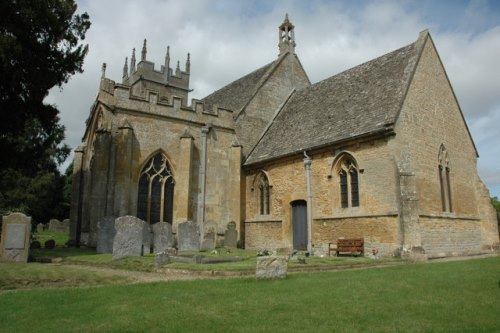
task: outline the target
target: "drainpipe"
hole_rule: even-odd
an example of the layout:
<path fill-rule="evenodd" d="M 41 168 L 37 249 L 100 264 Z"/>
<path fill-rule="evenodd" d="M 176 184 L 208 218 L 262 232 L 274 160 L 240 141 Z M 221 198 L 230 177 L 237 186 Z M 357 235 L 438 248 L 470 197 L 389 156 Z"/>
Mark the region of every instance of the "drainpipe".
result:
<path fill-rule="evenodd" d="M 205 209 L 205 204 L 206 182 L 206 175 L 207 153 L 207 136 L 211 128 L 211 124 L 207 124 L 201 128 L 202 149 L 201 153 L 200 170 L 200 195 L 198 203 L 198 222 L 200 233 L 200 247 L 202 246 L 204 235 Z"/>
<path fill-rule="evenodd" d="M 307 190 L 307 222 L 308 236 L 307 251 L 312 255 L 312 201 L 311 180 L 311 173 L 310 175 L 311 167 L 311 159 L 304 150 L 304 164 L 306 172 Z"/>

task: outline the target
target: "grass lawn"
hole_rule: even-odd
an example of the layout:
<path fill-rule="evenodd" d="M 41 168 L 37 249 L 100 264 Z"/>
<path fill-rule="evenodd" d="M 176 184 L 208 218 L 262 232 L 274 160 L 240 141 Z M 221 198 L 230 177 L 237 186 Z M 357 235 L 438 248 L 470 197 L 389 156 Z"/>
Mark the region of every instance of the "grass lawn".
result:
<path fill-rule="evenodd" d="M 156 271 L 154 254 L 150 254 L 140 257 L 128 257 L 117 260 L 112 260 L 112 254 L 97 254 L 94 249 L 81 249 L 73 248 L 57 247 L 54 249 L 39 249 L 31 250 L 31 254 L 36 257 L 56 258 L 58 257 L 63 259 L 63 263 L 95 266 L 149 272 Z M 210 271 L 242 271 L 244 272 L 255 271 L 256 259 L 256 251 L 234 249 L 228 254 L 224 249 L 220 249 L 219 253 L 215 254 L 208 252 L 183 252 L 182 255 L 201 255 L 213 258 L 238 257 L 244 260 L 237 262 L 206 264 L 198 264 L 176 263 L 168 264 L 164 269 L 178 269 L 199 271 L 203 270 Z M 309 269 L 316 268 L 320 269 L 332 268 L 336 266 L 351 266 L 399 261 L 399 259 L 371 259 L 364 257 L 312 257 L 306 258 L 307 265 L 301 264 L 296 261 L 289 261 L 289 268 L 292 270 Z"/>
<path fill-rule="evenodd" d="M 67 232 L 63 232 L 44 230 L 45 231 L 36 232 L 32 233 L 32 237 L 34 241 L 35 240 L 39 241 L 42 247 L 44 247 L 45 242 L 50 239 L 54 240 L 56 244 L 56 246 L 64 246 L 65 244 L 68 240 L 68 234 Z"/>
<path fill-rule="evenodd" d="M 324 273 L 302 273 L 290 275 L 286 280 L 257 281 L 253 278 L 183 281 L 127 285 L 106 286 L 98 288 L 70 288 L 4 292 L 0 294 L 0 332 L 500 332 L 500 256 L 485 259 L 410 265 Z"/>

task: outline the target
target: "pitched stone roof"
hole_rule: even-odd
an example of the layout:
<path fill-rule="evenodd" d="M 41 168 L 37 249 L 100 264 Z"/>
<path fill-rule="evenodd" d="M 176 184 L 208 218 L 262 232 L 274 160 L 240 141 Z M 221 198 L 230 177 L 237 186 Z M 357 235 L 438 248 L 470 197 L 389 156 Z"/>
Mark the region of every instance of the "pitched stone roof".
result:
<path fill-rule="evenodd" d="M 298 91 L 293 95 L 276 116 L 247 158 L 245 165 L 253 164 L 298 153 L 304 150 L 308 150 L 330 145 L 334 143 L 374 133 L 390 131 L 399 114 L 409 84 L 428 33 L 423 31 L 416 42 L 353 68 Z"/>
<path fill-rule="evenodd" d="M 239 112 L 245 106 L 255 93 L 259 86 L 259 84 L 273 66 L 280 59 L 278 59 L 252 72 L 216 91 L 201 100 L 205 103 L 205 110 L 212 110 L 213 106 L 217 105 L 219 107 L 237 112 Z"/>

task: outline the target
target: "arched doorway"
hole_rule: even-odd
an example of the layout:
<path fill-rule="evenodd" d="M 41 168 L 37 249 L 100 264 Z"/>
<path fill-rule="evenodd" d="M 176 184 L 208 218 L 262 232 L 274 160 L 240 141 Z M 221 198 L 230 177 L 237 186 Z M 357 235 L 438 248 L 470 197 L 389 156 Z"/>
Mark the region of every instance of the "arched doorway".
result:
<path fill-rule="evenodd" d="M 170 165 L 165 154 L 160 151 L 146 162 L 141 172 L 138 188 L 138 202 L 137 217 L 146 221 L 150 224 L 161 222 L 165 222 L 172 223 L 173 209 L 174 182 L 171 171 Z"/>
<path fill-rule="evenodd" d="M 305 200 L 297 200 L 292 202 L 291 201 L 292 211 L 292 218 L 293 240 L 293 248 L 296 250 L 307 250 L 307 204 Z"/>

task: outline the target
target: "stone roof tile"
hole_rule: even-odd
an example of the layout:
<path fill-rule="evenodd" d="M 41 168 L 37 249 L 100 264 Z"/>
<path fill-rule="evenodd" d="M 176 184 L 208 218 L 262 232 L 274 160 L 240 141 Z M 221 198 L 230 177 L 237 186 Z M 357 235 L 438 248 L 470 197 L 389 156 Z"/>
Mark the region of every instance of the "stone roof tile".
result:
<path fill-rule="evenodd" d="M 324 146 L 368 134 L 386 130 L 396 121 L 427 34 L 425 30 L 416 42 L 319 82 L 307 88 L 297 91 L 283 107 L 247 158 L 245 165 L 257 163 Z"/>
<path fill-rule="evenodd" d="M 262 79 L 269 70 L 277 61 L 274 61 L 252 72 L 216 91 L 201 100 L 205 103 L 205 110 L 212 110 L 213 106 L 217 105 L 219 107 L 237 112 L 239 112 L 248 102 L 252 98 Z"/>

